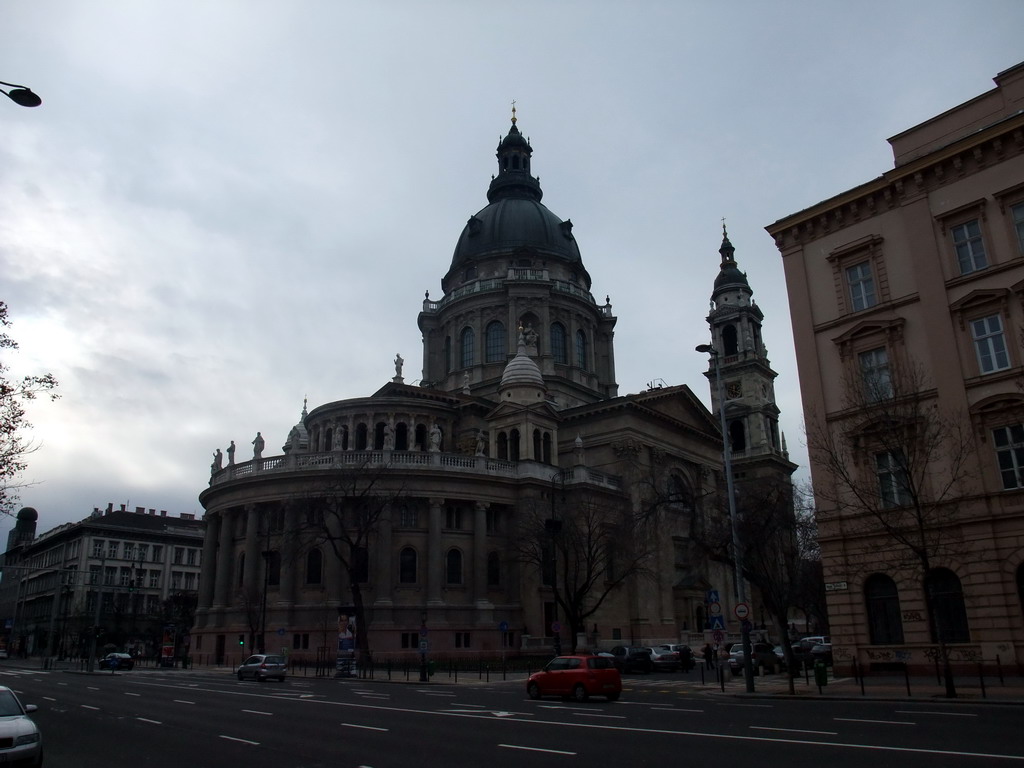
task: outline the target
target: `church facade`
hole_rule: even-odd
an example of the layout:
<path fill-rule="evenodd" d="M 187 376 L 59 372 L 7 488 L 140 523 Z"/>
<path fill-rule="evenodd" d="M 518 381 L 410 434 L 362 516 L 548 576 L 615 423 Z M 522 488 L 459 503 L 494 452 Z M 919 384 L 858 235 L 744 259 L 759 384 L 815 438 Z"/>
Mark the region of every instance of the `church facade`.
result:
<path fill-rule="evenodd" d="M 614 331 L 617 319 L 608 298 L 596 300 L 571 224 L 543 206 L 541 185 L 531 172 L 533 150 L 512 118 L 512 127 L 497 148 L 498 171 L 487 190 L 487 203 L 464 226 L 436 300 L 427 295 L 417 318 L 424 342 L 420 384 L 406 384 L 403 359 L 396 357 L 394 378 L 370 396 L 306 407 L 279 454 L 216 467 L 200 499 L 206 511 L 206 536 L 192 651 L 225 662 L 258 646 L 308 657 L 334 649 L 340 617 L 362 610 L 366 646 L 379 658 L 417 653 L 426 637 L 431 653 L 489 653 L 505 647 L 524 650 L 695 641 L 710 624 L 707 594 L 717 589 L 724 603 L 715 611 L 731 617 L 732 568 L 708 560 L 691 541 L 692 525 L 702 515 L 723 514 L 722 444 L 718 422 L 687 386 L 668 386 L 620 396 L 615 378 Z M 715 344 L 723 346 L 732 382 L 751 390 L 735 397 L 746 456 L 769 456 L 789 467 L 779 440 L 770 367 L 758 336 L 761 318 L 729 245 L 713 298 L 720 308 L 709 319 Z M 595 572 L 573 618 L 566 615 L 566 596 L 584 565 Z M 600 541 L 600 552 L 570 554 L 569 533 L 584 530 Z M 343 509 L 333 523 L 323 517 L 328 495 Z M 599 509 L 588 530 L 582 521 Z"/>

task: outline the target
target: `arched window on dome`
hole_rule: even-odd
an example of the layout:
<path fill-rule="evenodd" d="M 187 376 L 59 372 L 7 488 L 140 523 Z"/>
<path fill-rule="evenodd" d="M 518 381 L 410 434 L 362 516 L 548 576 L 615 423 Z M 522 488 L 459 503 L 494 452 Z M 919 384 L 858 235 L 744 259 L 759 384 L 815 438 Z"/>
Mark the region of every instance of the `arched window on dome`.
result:
<path fill-rule="evenodd" d="M 417 580 L 417 551 L 411 547 L 405 547 L 400 551 L 399 560 L 399 582 L 403 584 L 415 584 Z"/>
<path fill-rule="evenodd" d="M 395 450 L 404 451 L 409 450 L 408 439 L 408 427 L 404 422 L 400 422 L 396 425 L 395 432 Z"/>
<path fill-rule="evenodd" d="M 349 449 L 349 429 L 347 425 L 339 426 L 339 442 L 338 449 L 345 451 Z"/>
<path fill-rule="evenodd" d="M 583 330 L 576 331 L 576 361 L 577 367 L 583 370 L 588 370 L 587 359 L 588 361 L 587 336 Z"/>
<path fill-rule="evenodd" d="M 512 461 L 520 461 L 520 432 L 516 429 L 512 429 L 509 435 L 508 459 Z"/>
<path fill-rule="evenodd" d="M 306 561 L 305 583 L 309 585 L 318 585 L 322 583 L 323 565 L 323 557 L 322 552 L 318 549 L 313 549 L 307 554 Z"/>
<path fill-rule="evenodd" d="M 539 429 L 534 429 L 533 434 L 533 459 L 539 461 L 542 455 L 542 450 L 541 433 Z"/>
<path fill-rule="evenodd" d="M 499 321 L 493 321 L 487 325 L 485 332 L 485 360 L 487 363 L 502 362 L 506 359 L 506 334 L 504 324 Z"/>
<path fill-rule="evenodd" d="M 384 438 L 386 423 L 382 421 L 377 423 L 374 428 L 374 444 L 373 446 L 375 450 L 379 450 L 383 449 L 384 443 Z"/>
<path fill-rule="evenodd" d="M 722 338 L 725 355 L 729 356 L 738 354 L 738 335 L 736 327 L 729 323 L 722 328 Z"/>
<path fill-rule="evenodd" d="M 425 451 L 427 447 L 427 428 L 425 424 L 419 423 L 415 429 L 415 450 Z"/>
<path fill-rule="evenodd" d="M 359 423 L 356 428 L 356 441 L 355 450 L 366 450 L 367 446 L 367 425 L 364 423 Z"/>
<path fill-rule="evenodd" d="M 333 450 L 333 428 L 326 428 L 324 435 L 324 451 L 329 451 Z"/>
<path fill-rule="evenodd" d="M 568 364 L 568 359 L 567 340 L 565 328 L 561 323 L 556 322 L 551 325 L 550 330 L 550 341 L 551 353 L 555 363 L 562 364 Z"/>
<path fill-rule="evenodd" d="M 467 327 L 462 330 L 460 337 L 460 367 L 464 368 L 471 367 L 474 361 L 474 334 L 472 328 Z"/>
<path fill-rule="evenodd" d="M 508 435 L 503 431 L 497 435 L 497 458 L 500 460 L 508 460 Z"/>
<path fill-rule="evenodd" d="M 744 423 L 739 420 L 729 423 L 728 429 L 731 449 L 733 453 L 740 453 L 746 451 L 746 437 Z"/>
<path fill-rule="evenodd" d="M 452 370 L 452 342 L 450 336 L 446 336 L 444 343 L 444 373 L 447 374 Z"/>
<path fill-rule="evenodd" d="M 875 573 L 865 581 L 864 591 L 870 639 L 871 644 L 900 644 L 904 642 L 898 589 L 896 583 L 888 575 Z"/>
<path fill-rule="evenodd" d="M 550 432 L 545 432 L 543 436 L 543 463 L 552 464 L 552 437 Z"/>
<path fill-rule="evenodd" d="M 448 551 L 445 561 L 446 571 L 446 583 L 450 585 L 458 585 L 463 583 L 463 560 L 461 551 L 453 548 Z"/>
<path fill-rule="evenodd" d="M 512 164 L 513 170 L 519 170 L 520 166 L 520 159 L 518 155 L 514 155 L 512 159 Z"/>

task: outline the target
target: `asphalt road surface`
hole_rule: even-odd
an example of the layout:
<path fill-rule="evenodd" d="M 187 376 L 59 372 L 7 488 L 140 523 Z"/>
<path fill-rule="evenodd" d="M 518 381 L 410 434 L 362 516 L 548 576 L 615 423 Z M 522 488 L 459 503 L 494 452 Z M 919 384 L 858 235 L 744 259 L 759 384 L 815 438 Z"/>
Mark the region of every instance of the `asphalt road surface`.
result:
<path fill-rule="evenodd" d="M 953 768 L 1024 764 L 1021 706 L 942 702 L 797 700 L 736 697 L 712 693 L 672 675 L 628 677 L 618 703 L 595 699 L 580 705 L 552 698 L 532 702 L 525 694 L 525 680 L 451 685 L 291 677 L 285 682 L 240 682 L 225 671 L 142 670 L 112 674 L 84 674 L 3 667 L 0 682 L 16 690 L 24 702 L 40 706 L 33 719 L 42 727 L 47 768 L 227 767 L 268 768 L 451 768 L 455 766 L 516 767 L 730 765 L 793 767 L 802 765 Z"/>

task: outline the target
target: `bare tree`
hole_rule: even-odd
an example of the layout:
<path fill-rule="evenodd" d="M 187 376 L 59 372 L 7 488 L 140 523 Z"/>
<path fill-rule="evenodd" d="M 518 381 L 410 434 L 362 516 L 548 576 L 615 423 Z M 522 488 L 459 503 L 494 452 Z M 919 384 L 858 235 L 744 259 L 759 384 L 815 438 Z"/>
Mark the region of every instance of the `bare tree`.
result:
<path fill-rule="evenodd" d="M 823 471 L 815 486 L 822 521 L 832 520 L 846 536 L 873 537 L 875 557 L 883 557 L 891 570 L 916 572 L 924 585 L 924 598 L 931 631 L 943 667 L 947 696 L 956 697 L 947 642 L 953 630 L 953 619 L 936 605 L 932 568 L 963 553 L 958 521 L 961 500 L 971 492 L 975 479 L 973 443 L 969 419 L 964 412 L 943 410 L 921 367 L 912 363 L 891 371 L 864 368 L 860 370 L 845 381 L 843 411 L 827 419 L 817 419 L 808 436 L 812 461 Z"/>
<path fill-rule="evenodd" d="M 334 468 L 314 481 L 309 491 L 298 501 L 300 517 L 297 531 L 285 534 L 300 536 L 305 548 L 326 547 L 329 556 L 334 557 L 348 578 L 355 619 L 355 647 L 363 655 L 369 651 L 366 615 L 361 585 L 368 581 L 369 554 L 383 518 L 404 495 L 403 486 L 395 485 L 386 465 L 367 462 L 358 466 Z"/>
<path fill-rule="evenodd" d="M 31 426 L 25 417 L 24 403 L 43 393 L 48 393 L 51 400 L 60 397 L 56 393 L 57 381 L 51 374 L 31 375 L 12 381 L 7 378 L 8 366 L 0 360 L 0 512 L 11 514 L 17 499 L 17 489 L 24 486 L 16 478 L 27 466 L 26 456 L 38 447 L 25 439 L 20 432 Z M 19 346 L 6 332 L 0 332 L 0 350 L 16 350 Z M 0 328 L 6 328 L 11 324 L 7 316 L 7 305 L 0 300 Z"/>
<path fill-rule="evenodd" d="M 561 610 L 569 629 L 571 649 L 576 652 L 578 634 L 585 632 L 587 620 L 595 615 L 607 598 L 632 577 L 649 575 L 648 561 L 653 553 L 655 542 L 647 513 L 633 511 L 626 499 L 600 496 L 576 488 L 562 492 L 560 501 L 549 506 L 540 503 L 526 502 L 522 507 L 517 531 L 510 544 L 519 562 L 535 567 L 545 585 L 551 588 L 554 601 Z"/>
<path fill-rule="evenodd" d="M 248 585 L 237 591 L 236 595 L 238 603 L 242 608 L 249 631 L 248 636 L 248 652 L 254 652 L 256 648 L 256 641 L 265 634 L 263 610 L 263 603 L 264 593 L 262 586 Z"/>

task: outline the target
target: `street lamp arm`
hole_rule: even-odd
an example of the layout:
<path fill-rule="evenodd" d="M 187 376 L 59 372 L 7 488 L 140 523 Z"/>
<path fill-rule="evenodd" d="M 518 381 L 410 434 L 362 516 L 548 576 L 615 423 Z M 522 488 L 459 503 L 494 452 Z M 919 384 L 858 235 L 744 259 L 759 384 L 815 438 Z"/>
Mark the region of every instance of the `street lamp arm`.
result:
<path fill-rule="evenodd" d="M 26 86 L 0 81 L 0 85 L 9 87 L 11 91 L 0 89 L 0 93 L 2 93 L 19 105 L 25 107 L 36 107 L 42 104 L 42 99 L 29 88 Z"/>

